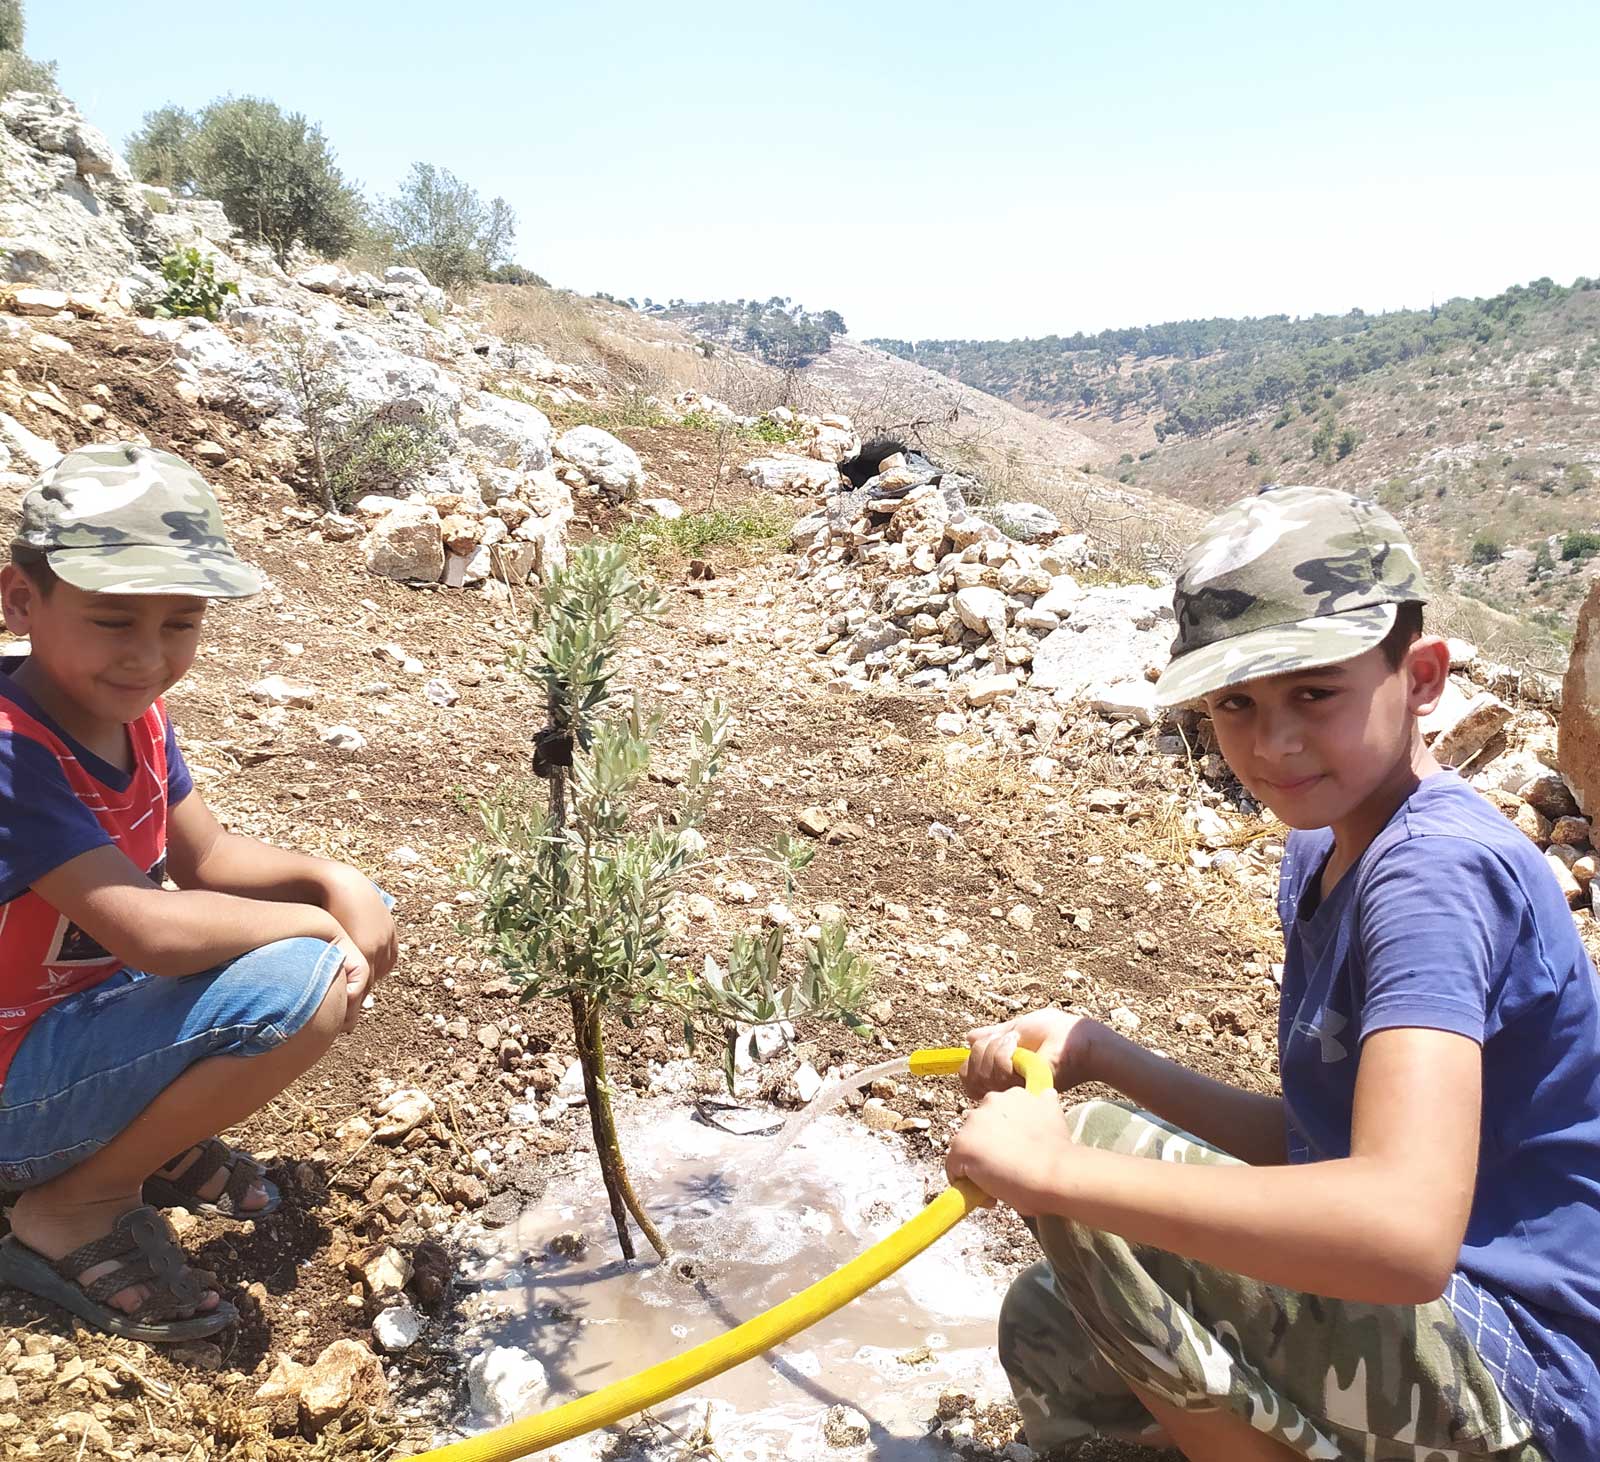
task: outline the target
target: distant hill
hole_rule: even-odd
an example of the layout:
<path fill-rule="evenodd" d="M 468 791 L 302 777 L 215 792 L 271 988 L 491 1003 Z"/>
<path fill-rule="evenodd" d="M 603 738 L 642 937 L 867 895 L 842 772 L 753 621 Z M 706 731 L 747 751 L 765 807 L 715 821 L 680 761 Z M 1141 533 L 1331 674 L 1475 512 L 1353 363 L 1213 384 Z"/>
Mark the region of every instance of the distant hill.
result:
<path fill-rule="evenodd" d="M 1091 412 L 1117 417 L 1133 411 L 1154 416 L 1157 439 L 1203 432 L 1340 387 L 1400 363 L 1445 359 L 1465 347 L 1483 351 L 1542 335 L 1573 295 L 1600 295 L 1600 280 L 1581 278 L 1566 288 L 1546 278 L 1487 299 L 1454 299 L 1434 308 L 1369 315 L 1358 309 L 1344 315 L 1192 320 L 1061 337 L 1000 341 L 938 340 L 875 340 L 870 343 L 1045 415 Z M 1600 364 L 1600 348 L 1593 349 L 1588 364 Z"/>
<path fill-rule="evenodd" d="M 1577 606 L 1600 561 L 1600 284 L 1582 278 L 1568 288 L 1542 280 L 1488 299 L 1452 301 L 1436 310 L 1384 314 L 1184 322 L 1088 336 L 1014 342 L 899 342 L 897 354 L 998 394 L 1105 444 L 1120 482 L 1204 508 L 1214 507 L 1273 481 L 1326 482 L 1378 498 L 1406 522 L 1439 586 L 1531 622 L 1559 641 L 1569 634 Z"/>

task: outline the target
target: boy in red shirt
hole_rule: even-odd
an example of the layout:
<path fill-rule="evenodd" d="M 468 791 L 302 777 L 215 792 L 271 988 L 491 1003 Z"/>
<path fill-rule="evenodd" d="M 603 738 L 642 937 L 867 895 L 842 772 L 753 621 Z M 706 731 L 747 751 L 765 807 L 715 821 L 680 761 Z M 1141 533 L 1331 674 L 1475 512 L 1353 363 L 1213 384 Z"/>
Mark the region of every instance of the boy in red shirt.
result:
<path fill-rule="evenodd" d="M 0 1188 L 18 1191 L 0 1254 L 0 1281 L 53 1301 L 101 1329 L 148 1341 L 187 1340 L 226 1328 L 238 1315 L 189 1268 L 156 1204 L 252 1220 L 276 1209 L 279 1196 L 258 1165 L 214 1139 L 274 1098 L 356 1023 L 367 988 L 395 962 L 395 932 L 383 896 L 355 869 L 224 832 L 192 784 L 161 699 L 193 663 L 210 601 L 257 594 L 263 581 L 228 548 L 217 504 L 199 473 L 170 454 L 122 442 L 74 451 L 44 473 L 22 502 L 22 524 L 0 583 L 6 628 L 30 639 L 29 655 L 0 660 Z"/>

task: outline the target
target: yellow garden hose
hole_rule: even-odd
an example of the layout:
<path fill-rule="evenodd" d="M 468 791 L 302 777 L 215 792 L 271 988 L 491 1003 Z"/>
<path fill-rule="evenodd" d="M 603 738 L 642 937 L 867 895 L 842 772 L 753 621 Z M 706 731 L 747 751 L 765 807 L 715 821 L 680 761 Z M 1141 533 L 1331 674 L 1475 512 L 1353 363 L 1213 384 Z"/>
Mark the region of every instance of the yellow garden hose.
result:
<path fill-rule="evenodd" d="M 988 1200 L 972 1183 L 957 1181 L 906 1224 L 839 1269 L 785 1301 L 712 1340 L 573 1401 L 507 1426 L 421 1454 L 414 1462 L 512 1462 L 633 1414 L 697 1386 L 795 1336 L 888 1277 Z M 928 1048 L 911 1053 L 909 1070 L 917 1076 L 958 1072 L 968 1055 L 967 1048 Z M 1046 1093 L 1053 1089 L 1053 1072 L 1035 1052 L 1017 1049 L 1012 1061 L 1029 1092 Z"/>

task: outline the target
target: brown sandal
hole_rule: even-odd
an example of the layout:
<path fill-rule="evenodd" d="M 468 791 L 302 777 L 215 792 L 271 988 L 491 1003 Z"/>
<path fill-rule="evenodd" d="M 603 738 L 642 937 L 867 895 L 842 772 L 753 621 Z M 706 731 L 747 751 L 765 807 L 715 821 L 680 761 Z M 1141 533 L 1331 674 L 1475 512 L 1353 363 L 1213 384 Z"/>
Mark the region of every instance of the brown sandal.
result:
<path fill-rule="evenodd" d="M 276 1212 L 281 1205 L 281 1194 L 275 1185 L 265 1178 L 262 1165 L 213 1137 L 198 1144 L 198 1153 L 175 1179 L 153 1175 L 143 1184 L 143 1196 L 148 1204 L 241 1221 L 253 1220 Z M 229 1168 L 229 1175 L 223 1192 L 214 1200 L 200 1197 L 201 1191 L 220 1169 Z M 267 1202 L 259 1208 L 246 1210 L 241 1206 L 251 1187 L 258 1183 L 266 1190 Z M 182 1159 L 192 1148 L 166 1164 L 169 1168 Z"/>
<path fill-rule="evenodd" d="M 163 1215 L 146 1205 L 121 1216 L 108 1236 L 85 1245 L 60 1260 L 52 1261 L 10 1235 L 0 1242 L 0 1282 L 61 1306 L 96 1328 L 124 1337 L 154 1343 L 186 1341 L 210 1336 L 238 1321 L 236 1307 L 222 1300 L 210 1311 L 197 1310 L 212 1278 L 191 1267 Z M 109 1304 L 111 1296 L 138 1285 L 151 1291 L 134 1311 L 124 1311 Z M 86 1270 L 116 1259 L 116 1268 L 84 1285 L 77 1277 Z"/>

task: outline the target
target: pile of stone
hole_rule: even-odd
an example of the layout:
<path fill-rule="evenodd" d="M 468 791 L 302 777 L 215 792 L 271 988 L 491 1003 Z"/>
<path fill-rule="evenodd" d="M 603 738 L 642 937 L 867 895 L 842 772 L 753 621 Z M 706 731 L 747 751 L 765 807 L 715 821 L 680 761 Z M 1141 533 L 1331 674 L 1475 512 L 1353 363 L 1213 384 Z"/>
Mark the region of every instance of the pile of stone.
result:
<path fill-rule="evenodd" d="M 609 433 L 590 424 L 570 428 L 554 441 L 553 452 L 558 461 L 557 476 L 570 488 L 577 491 L 593 490 L 614 502 L 630 501 L 638 497 L 646 479 L 646 473 L 636 451 Z"/>
<path fill-rule="evenodd" d="M 973 481 L 938 469 L 924 458 L 897 455 L 880 464 L 880 474 L 853 491 L 840 493 L 792 530 L 802 576 L 812 580 L 818 600 L 835 610 L 815 648 L 831 656 L 847 679 L 886 675 L 915 688 L 949 692 L 953 702 L 983 708 L 1030 687 L 1067 703 L 1113 686 L 1146 725 L 1154 715 L 1153 692 L 1143 678 L 1145 667 L 1162 663 L 1171 638 L 1170 591 L 1141 582 L 1085 589 L 1073 572 L 1096 567 L 1093 551 L 1083 534 L 1062 534 L 1054 518 L 1031 504 L 1025 530 L 1033 541 L 1023 542 L 968 507 Z M 1020 505 L 1008 505 L 1007 513 L 1022 517 Z"/>
<path fill-rule="evenodd" d="M 403 499 L 373 494 L 358 500 L 353 518 L 322 517 L 316 530 L 352 538 L 366 533 L 362 548 L 366 567 L 375 574 L 413 585 L 442 583 L 449 587 L 511 585 L 543 580 L 565 562 L 568 525 L 573 514 L 571 490 L 547 467 L 520 475 L 514 487 L 488 503 L 479 493 L 427 492 Z"/>
<path fill-rule="evenodd" d="M 806 497 L 825 497 L 838 491 L 842 484 L 837 465 L 852 459 L 861 451 L 861 441 L 849 418 L 833 414 L 819 417 L 798 414 L 782 406 L 768 413 L 770 419 L 794 434 L 794 449 L 761 456 L 746 463 L 741 474 L 757 489 Z"/>

